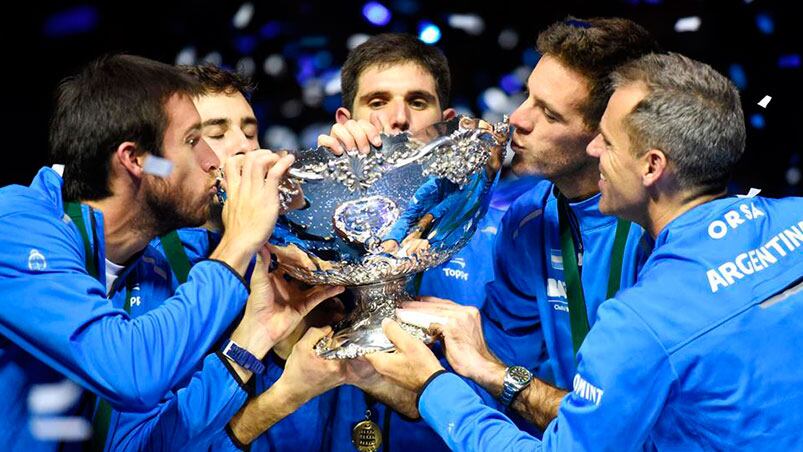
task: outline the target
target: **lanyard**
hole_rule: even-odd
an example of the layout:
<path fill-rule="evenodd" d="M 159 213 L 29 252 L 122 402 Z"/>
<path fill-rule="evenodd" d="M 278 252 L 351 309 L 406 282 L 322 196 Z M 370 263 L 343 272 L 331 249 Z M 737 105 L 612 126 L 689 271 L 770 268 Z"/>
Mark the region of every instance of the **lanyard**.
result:
<path fill-rule="evenodd" d="M 97 247 L 93 248 L 88 236 L 87 229 L 80 204 L 76 202 L 65 203 L 65 212 L 72 220 L 76 225 L 81 235 L 85 253 L 85 266 L 88 273 L 99 281 L 99 259 Z M 97 402 L 97 406 L 92 420 L 93 432 L 88 448 L 91 450 L 103 451 L 109 427 L 111 414 L 111 407 L 105 400 L 101 399 Z M 95 235 L 94 218 L 94 214 L 90 206 L 90 217 L 93 223 L 92 231 L 95 245 L 98 239 Z M 89 400 L 93 400 L 90 406 L 95 405 L 95 401 L 97 397 L 93 395 Z"/>
<path fill-rule="evenodd" d="M 581 277 L 581 270 L 578 264 L 578 253 L 575 247 L 575 239 L 578 243 L 579 254 L 582 258 L 583 248 L 578 226 L 571 221 L 576 220 L 571 213 L 567 200 L 562 194 L 558 194 L 558 214 L 564 274 L 568 303 L 573 347 L 575 357 L 590 328 Z M 621 279 L 624 251 L 630 227 L 629 221 L 619 219 L 617 223 L 613 247 L 611 254 L 609 279 L 607 288 L 606 299 L 611 298 L 619 289 Z"/>
<path fill-rule="evenodd" d="M 90 275 L 99 280 L 99 257 L 96 249 L 93 249 L 88 236 L 86 224 L 84 220 L 82 210 L 80 204 L 75 202 L 69 202 L 65 204 L 65 212 L 72 220 L 76 225 L 79 230 L 85 250 L 85 268 Z M 92 232 L 96 244 L 98 239 L 95 235 L 94 215 L 90 206 L 90 217 L 93 224 Z"/>
<path fill-rule="evenodd" d="M 178 235 L 176 231 L 172 231 L 159 238 L 165 253 L 169 266 L 176 277 L 179 284 L 183 284 L 187 281 L 189 272 L 191 268 L 191 264 Z M 138 281 L 138 272 L 132 271 L 126 281 L 126 292 L 124 308 L 130 315 L 131 311 L 132 286 Z"/>
<path fill-rule="evenodd" d="M 186 283 L 191 267 L 191 263 L 176 231 L 172 231 L 159 238 L 163 248 L 170 267 L 180 284 Z"/>

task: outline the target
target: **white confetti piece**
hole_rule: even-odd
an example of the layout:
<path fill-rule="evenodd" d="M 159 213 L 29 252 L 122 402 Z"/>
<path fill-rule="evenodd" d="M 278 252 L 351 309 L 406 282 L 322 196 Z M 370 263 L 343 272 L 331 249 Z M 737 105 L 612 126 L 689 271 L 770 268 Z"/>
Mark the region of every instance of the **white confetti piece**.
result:
<path fill-rule="evenodd" d="M 174 165 L 169 160 L 151 155 L 147 155 L 145 161 L 143 169 L 145 173 L 164 178 L 168 177 L 172 171 Z"/>
<path fill-rule="evenodd" d="M 758 105 L 762 107 L 762 108 L 766 108 L 769 102 L 771 101 L 772 97 L 767 95 L 766 94 L 762 100 L 758 102 Z"/>
<path fill-rule="evenodd" d="M 89 439 L 92 434 L 92 429 L 91 425 L 86 419 L 75 416 L 70 417 L 46 418 L 33 418 L 30 422 L 30 429 L 33 436 L 41 441 L 81 441 Z"/>
<path fill-rule="evenodd" d="M 737 195 L 738 198 L 752 198 L 758 195 L 761 191 L 761 189 L 759 189 L 751 187 L 746 195 Z"/>
<path fill-rule="evenodd" d="M 255 9 L 253 3 L 247 2 L 242 5 L 238 10 L 234 16 L 232 20 L 232 24 L 238 29 L 242 29 L 246 27 L 250 23 L 252 18 L 254 14 Z"/>
<path fill-rule="evenodd" d="M 39 414 L 55 414 L 64 413 L 77 402 L 81 395 L 81 389 L 74 383 L 66 379 L 58 383 L 33 385 L 28 396 L 28 405 L 30 413 Z"/>
<path fill-rule="evenodd" d="M 675 31 L 680 33 L 681 32 L 693 32 L 698 30 L 701 25 L 701 19 L 697 16 L 693 16 L 689 17 L 685 17 L 678 20 L 675 25 Z"/>

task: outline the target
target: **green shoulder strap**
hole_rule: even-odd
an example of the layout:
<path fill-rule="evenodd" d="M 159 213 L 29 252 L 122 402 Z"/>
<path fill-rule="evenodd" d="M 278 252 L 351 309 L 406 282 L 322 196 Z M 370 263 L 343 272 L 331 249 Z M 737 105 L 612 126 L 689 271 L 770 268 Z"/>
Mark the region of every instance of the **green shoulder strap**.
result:
<path fill-rule="evenodd" d="M 575 241 L 569 218 L 570 212 L 568 202 L 563 195 L 558 195 L 558 209 L 561 249 L 563 260 L 563 268 L 568 302 L 573 348 L 576 356 L 590 328 L 587 314 L 587 310 L 575 245 Z M 615 235 L 614 243 L 611 255 L 610 268 L 606 298 L 611 298 L 618 290 L 620 285 L 625 247 L 630 226 L 630 222 L 618 219 Z"/>
<path fill-rule="evenodd" d="M 191 266 L 190 262 L 176 230 L 163 235 L 159 238 L 169 264 L 179 283 L 182 284 L 187 281 Z"/>
<path fill-rule="evenodd" d="M 76 202 L 67 202 L 65 205 L 65 212 L 72 220 L 76 225 L 79 230 L 84 245 L 85 255 L 85 267 L 88 273 L 97 279 L 99 279 L 99 275 L 98 270 L 99 266 L 98 257 L 89 240 L 85 221 L 84 220 L 80 204 Z"/>

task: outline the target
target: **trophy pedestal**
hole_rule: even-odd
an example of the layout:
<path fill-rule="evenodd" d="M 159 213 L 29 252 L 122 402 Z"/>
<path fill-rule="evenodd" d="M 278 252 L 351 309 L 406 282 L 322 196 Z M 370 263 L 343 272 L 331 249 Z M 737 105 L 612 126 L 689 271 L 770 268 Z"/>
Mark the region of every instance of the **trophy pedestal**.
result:
<path fill-rule="evenodd" d="M 381 323 L 384 318 L 395 318 L 395 310 L 405 301 L 411 301 L 412 297 L 404 289 L 406 277 L 391 281 L 361 286 L 352 287 L 355 297 L 356 305 L 350 316 L 335 326 L 335 333 L 333 337 L 323 339 L 316 344 L 315 349 L 319 356 L 328 359 L 352 359 L 372 352 L 392 350 L 396 348 L 383 333 Z M 400 322 L 401 327 L 417 338 L 428 344 L 434 339 L 423 328 Z"/>

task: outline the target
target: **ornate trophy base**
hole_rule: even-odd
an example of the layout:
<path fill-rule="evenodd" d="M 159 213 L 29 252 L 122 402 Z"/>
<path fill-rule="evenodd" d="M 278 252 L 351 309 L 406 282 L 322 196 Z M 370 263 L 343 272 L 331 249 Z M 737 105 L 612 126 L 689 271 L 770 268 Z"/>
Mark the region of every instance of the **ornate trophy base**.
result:
<path fill-rule="evenodd" d="M 402 302 L 413 300 L 404 288 L 406 278 L 400 278 L 392 281 L 368 285 L 352 287 L 355 296 L 356 306 L 349 317 L 335 326 L 335 333 L 333 337 L 323 339 L 316 344 L 315 349 L 319 356 L 328 359 L 352 359 L 372 352 L 393 350 L 395 347 L 384 334 L 381 327 L 381 323 L 384 318 L 395 318 L 395 310 Z M 422 328 L 404 323 L 399 323 L 405 330 L 417 338 L 428 344 L 434 339 Z"/>

